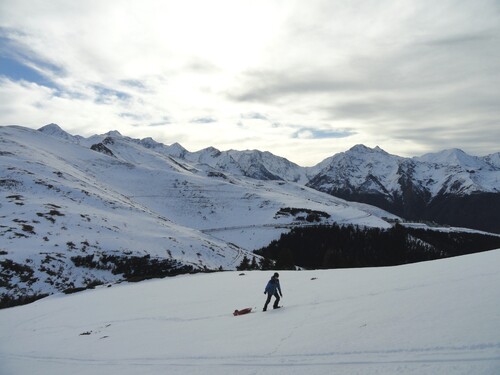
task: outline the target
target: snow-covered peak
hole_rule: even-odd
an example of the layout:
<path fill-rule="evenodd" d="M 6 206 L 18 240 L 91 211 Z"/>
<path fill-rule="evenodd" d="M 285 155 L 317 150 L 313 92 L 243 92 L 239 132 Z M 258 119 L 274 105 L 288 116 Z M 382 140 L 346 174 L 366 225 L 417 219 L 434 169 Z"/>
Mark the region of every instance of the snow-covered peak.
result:
<path fill-rule="evenodd" d="M 400 167 L 404 159 L 398 156 L 390 155 L 379 147 L 372 149 L 363 145 L 356 145 L 347 151 L 342 153 L 337 154 L 322 163 L 323 167 L 319 173 L 311 179 L 308 185 L 321 191 L 334 192 L 341 190 L 353 192 L 360 191 L 371 194 L 381 194 L 385 196 L 390 195 L 392 191 L 399 191 L 400 189 L 398 182 Z"/>
<path fill-rule="evenodd" d="M 148 138 L 142 138 L 144 139 L 140 140 L 140 144 L 147 148 L 156 148 L 162 146 L 163 146 L 163 144 L 156 141 L 152 138 L 150 137 L 146 137 Z"/>
<path fill-rule="evenodd" d="M 174 157 L 184 158 L 186 154 L 188 151 L 183 146 L 176 142 L 167 147 L 168 153 L 168 154 Z"/>
<path fill-rule="evenodd" d="M 371 148 L 366 146 L 362 144 L 357 144 L 348 150 L 347 153 L 356 153 L 360 154 L 375 153 L 380 153 L 387 154 L 387 152 L 382 149 L 378 146 L 374 147 L 376 148 Z"/>
<path fill-rule="evenodd" d="M 112 131 L 108 131 L 108 132 L 104 134 L 105 136 L 110 137 L 121 138 L 123 137 L 121 133 L 119 131 L 113 130 Z"/>
<path fill-rule="evenodd" d="M 348 149 L 345 153 L 349 155 L 357 155 L 362 156 L 378 154 L 381 155 L 390 155 L 390 154 L 378 146 L 376 146 L 373 148 L 366 146 L 362 144 L 358 144 Z"/>
<path fill-rule="evenodd" d="M 221 153 L 221 151 L 214 147 L 210 146 L 210 147 L 205 148 L 194 153 L 192 154 L 197 155 L 199 155 L 201 159 L 202 158 L 206 156 L 212 157 L 216 157 L 220 155 Z"/>
<path fill-rule="evenodd" d="M 306 168 L 301 167 L 285 158 L 277 156 L 267 151 L 251 150 L 240 151 L 230 150 L 228 152 L 244 172 L 246 176 L 259 179 L 278 180 L 283 180 L 302 183 L 306 183 L 308 180 L 306 176 L 307 170 Z"/>
<path fill-rule="evenodd" d="M 445 150 L 435 153 L 429 153 L 415 159 L 420 161 L 432 163 L 437 164 L 459 166 L 466 168 L 479 168 L 483 167 L 485 163 L 481 158 L 469 155 L 460 149 L 454 148 Z"/>
<path fill-rule="evenodd" d="M 366 164 L 370 166 L 378 164 L 382 164 L 389 163 L 398 162 L 404 158 L 394 155 L 388 153 L 379 147 L 371 148 L 361 144 L 353 147 L 345 152 L 334 155 L 331 159 L 332 162 L 338 162 L 338 160 L 346 160 L 347 163 L 360 164 Z"/>
<path fill-rule="evenodd" d="M 363 145 L 356 145 L 347 151 L 337 154 L 330 158 L 328 163 L 323 162 L 324 167 L 322 173 L 329 171 L 337 170 L 340 168 L 346 168 L 351 173 L 363 174 L 367 173 L 376 175 L 385 174 L 389 166 L 395 169 L 403 158 L 389 154 L 377 146 L 377 147 L 373 149 Z"/>
<path fill-rule="evenodd" d="M 63 130 L 60 126 L 54 123 L 51 123 L 40 128 L 37 130 L 47 135 L 58 138 L 73 142 L 77 142 L 79 138 L 72 135 Z"/>
<path fill-rule="evenodd" d="M 40 131 L 46 134 L 60 134 L 62 133 L 67 134 L 60 126 L 54 123 L 50 123 L 38 129 Z"/>

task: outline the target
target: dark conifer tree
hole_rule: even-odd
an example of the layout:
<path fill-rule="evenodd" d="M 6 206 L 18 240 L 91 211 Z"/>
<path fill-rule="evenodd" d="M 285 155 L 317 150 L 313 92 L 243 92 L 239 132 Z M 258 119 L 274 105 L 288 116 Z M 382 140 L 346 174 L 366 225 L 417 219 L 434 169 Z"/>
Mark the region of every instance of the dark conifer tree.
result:
<path fill-rule="evenodd" d="M 240 271 L 249 270 L 250 268 L 250 262 L 247 256 L 244 256 L 244 257 L 239 266 L 237 266 L 237 270 Z"/>

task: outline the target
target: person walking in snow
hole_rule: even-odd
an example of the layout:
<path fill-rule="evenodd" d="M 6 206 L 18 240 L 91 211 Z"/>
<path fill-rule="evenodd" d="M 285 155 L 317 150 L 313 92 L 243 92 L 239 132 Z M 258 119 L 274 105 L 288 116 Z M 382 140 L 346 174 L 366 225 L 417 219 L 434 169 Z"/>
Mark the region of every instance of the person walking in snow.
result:
<path fill-rule="evenodd" d="M 278 273 L 274 273 L 274 274 L 271 278 L 266 286 L 264 293 L 265 294 L 267 294 L 267 299 L 264 306 L 263 311 L 267 311 L 267 307 L 271 300 L 272 296 L 274 296 L 275 300 L 273 306 L 274 309 L 279 308 L 278 304 L 280 300 L 280 295 L 282 298 L 282 292 L 280 286 L 279 278 L 279 274 Z"/>

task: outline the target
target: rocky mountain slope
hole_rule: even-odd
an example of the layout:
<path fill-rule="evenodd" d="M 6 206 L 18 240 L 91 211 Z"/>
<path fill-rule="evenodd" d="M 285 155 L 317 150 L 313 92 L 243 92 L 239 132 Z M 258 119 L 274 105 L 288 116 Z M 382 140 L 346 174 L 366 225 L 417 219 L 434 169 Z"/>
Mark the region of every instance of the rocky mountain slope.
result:
<path fill-rule="evenodd" d="M 378 147 L 373 149 L 358 145 L 346 152 L 335 155 L 326 162 L 326 166 L 306 184 L 310 187 L 349 200 L 363 202 L 380 207 L 400 216 L 412 220 L 427 220 L 457 226 L 462 226 L 500 233 L 500 153 L 479 157 L 470 156 L 458 149 L 448 150 L 433 154 L 428 154 L 418 158 L 404 158 L 389 154 Z"/>

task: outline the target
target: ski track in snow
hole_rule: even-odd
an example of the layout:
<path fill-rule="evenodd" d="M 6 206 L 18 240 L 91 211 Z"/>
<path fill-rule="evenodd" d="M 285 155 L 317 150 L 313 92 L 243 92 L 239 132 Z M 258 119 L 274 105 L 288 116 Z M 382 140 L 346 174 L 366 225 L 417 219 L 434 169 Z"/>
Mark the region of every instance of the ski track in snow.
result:
<path fill-rule="evenodd" d="M 485 343 L 468 346 L 444 346 L 418 348 L 359 351 L 314 353 L 308 354 L 277 354 L 273 352 L 265 355 L 221 356 L 206 357 L 202 356 L 192 356 L 165 358 L 124 357 L 115 360 L 101 359 L 91 359 L 64 357 L 45 357 L 25 355 L 2 355 L 4 360 L 13 359 L 38 363 L 46 363 L 69 368 L 73 366 L 83 365 L 88 369 L 88 373 L 97 374 L 105 373 L 116 367 L 120 368 L 120 373 L 131 374 L 137 371 L 144 373 L 155 373 L 155 371 L 171 371 L 174 367 L 178 370 L 189 368 L 200 370 L 208 374 L 214 373 L 225 373 L 226 369 L 258 374 L 263 373 L 299 373 L 303 371 L 322 374 L 340 367 L 356 367 L 356 373 L 367 373 L 376 374 L 394 370 L 398 373 L 406 369 L 401 365 L 407 365 L 411 368 L 417 368 L 417 374 L 421 364 L 423 369 L 443 369 L 458 363 L 461 369 L 466 371 L 484 364 L 487 372 L 493 363 L 492 372 L 495 368 L 500 369 L 500 343 Z M 292 334 L 281 339 L 286 342 Z"/>

